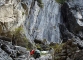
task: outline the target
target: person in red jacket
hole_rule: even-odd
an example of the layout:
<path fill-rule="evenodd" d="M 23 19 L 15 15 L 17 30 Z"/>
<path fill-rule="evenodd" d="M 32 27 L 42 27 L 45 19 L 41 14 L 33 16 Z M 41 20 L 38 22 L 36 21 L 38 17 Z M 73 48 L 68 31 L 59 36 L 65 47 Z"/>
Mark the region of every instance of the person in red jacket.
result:
<path fill-rule="evenodd" d="M 35 50 L 31 50 L 30 53 L 30 55 L 34 55 Z"/>

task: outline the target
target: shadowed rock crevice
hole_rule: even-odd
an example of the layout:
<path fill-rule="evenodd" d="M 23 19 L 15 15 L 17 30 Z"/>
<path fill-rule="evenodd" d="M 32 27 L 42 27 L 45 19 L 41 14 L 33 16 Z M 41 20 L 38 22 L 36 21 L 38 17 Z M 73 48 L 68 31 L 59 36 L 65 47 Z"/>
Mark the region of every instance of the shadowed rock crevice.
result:
<path fill-rule="evenodd" d="M 61 33 L 63 37 L 63 40 L 64 40 L 64 38 L 67 38 L 67 40 L 73 38 L 76 40 L 76 43 L 79 43 L 81 46 L 83 42 L 82 41 L 80 42 L 80 40 L 83 40 L 83 36 L 82 35 L 83 35 L 83 25 L 82 24 L 83 24 L 83 22 L 81 21 L 83 19 L 82 15 L 83 16 L 82 12 L 83 13 L 82 8 L 83 8 L 83 5 L 81 3 L 83 0 L 80 1 L 80 0 L 79 0 L 79 2 L 75 0 L 72 1 L 69 0 L 69 1 L 67 1 L 61 6 L 61 14 L 63 18 L 62 20 L 63 20 L 63 24 L 62 25 L 64 25 L 64 26 L 60 26 L 60 30 L 63 30 L 63 31 L 61 31 Z M 71 35 L 72 37 L 70 38 Z M 79 39 L 76 39 L 79 38 Z M 65 26 L 65 28 L 64 27 Z M 76 37 L 78 37 L 76 38 Z M 62 27 L 62 28 L 61 28 Z M 67 37 L 68 37 L 68 38 Z"/>

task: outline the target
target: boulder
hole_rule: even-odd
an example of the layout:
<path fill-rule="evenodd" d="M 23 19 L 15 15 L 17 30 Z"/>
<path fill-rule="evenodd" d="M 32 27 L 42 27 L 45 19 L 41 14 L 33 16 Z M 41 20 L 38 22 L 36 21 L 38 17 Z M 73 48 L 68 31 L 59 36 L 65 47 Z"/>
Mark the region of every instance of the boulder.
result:
<path fill-rule="evenodd" d="M 0 38 L 1 40 L 10 42 L 13 41 L 9 38 L 4 36 L 0 36 Z"/>
<path fill-rule="evenodd" d="M 0 59 L 2 60 L 6 60 L 4 59 L 9 60 L 13 60 L 11 59 L 15 60 L 19 60 L 19 59 L 21 60 L 25 60 L 29 59 L 30 53 L 31 52 L 27 51 L 27 49 L 23 47 L 19 46 L 12 45 L 11 41 L 10 43 L 9 40 L 11 38 L 5 37 L 0 37 Z"/>

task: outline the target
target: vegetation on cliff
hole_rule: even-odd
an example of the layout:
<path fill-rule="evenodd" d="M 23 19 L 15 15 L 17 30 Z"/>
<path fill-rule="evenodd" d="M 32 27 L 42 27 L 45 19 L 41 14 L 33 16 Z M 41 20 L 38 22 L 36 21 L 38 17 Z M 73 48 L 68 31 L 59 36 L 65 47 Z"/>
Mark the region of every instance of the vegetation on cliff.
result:
<path fill-rule="evenodd" d="M 24 47 L 28 49 L 31 49 L 32 47 L 32 45 L 26 37 L 24 33 L 23 28 L 21 25 L 20 27 L 16 28 L 14 32 L 13 30 L 13 35 L 14 35 L 16 43 L 16 45 Z"/>
<path fill-rule="evenodd" d="M 56 44 L 54 45 L 49 46 L 54 49 L 54 60 L 65 60 L 70 59 L 74 60 L 75 59 L 76 60 L 77 59 L 76 55 L 77 56 L 76 54 L 81 52 L 80 48 L 79 50 L 78 48 L 79 48 L 77 44 L 74 43 L 74 40 L 70 39 L 72 40 L 68 40 L 67 42 L 59 44 L 58 43 L 54 43 Z M 79 58 L 79 57 L 78 56 L 78 58 Z"/>
<path fill-rule="evenodd" d="M 67 0 L 54 0 L 57 2 L 61 4 L 62 4 Z"/>
<path fill-rule="evenodd" d="M 39 7 L 42 8 L 43 8 L 43 5 L 42 0 L 37 0 L 38 4 Z"/>

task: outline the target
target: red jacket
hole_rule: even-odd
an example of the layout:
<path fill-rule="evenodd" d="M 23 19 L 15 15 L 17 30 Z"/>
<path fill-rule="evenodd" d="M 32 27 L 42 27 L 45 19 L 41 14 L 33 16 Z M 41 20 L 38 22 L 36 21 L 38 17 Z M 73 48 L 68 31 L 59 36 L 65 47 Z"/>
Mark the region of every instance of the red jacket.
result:
<path fill-rule="evenodd" d="M 35 51 L 36 50 L 31 50 L 30 53 L 30 55 L 33 55 Z"/>

